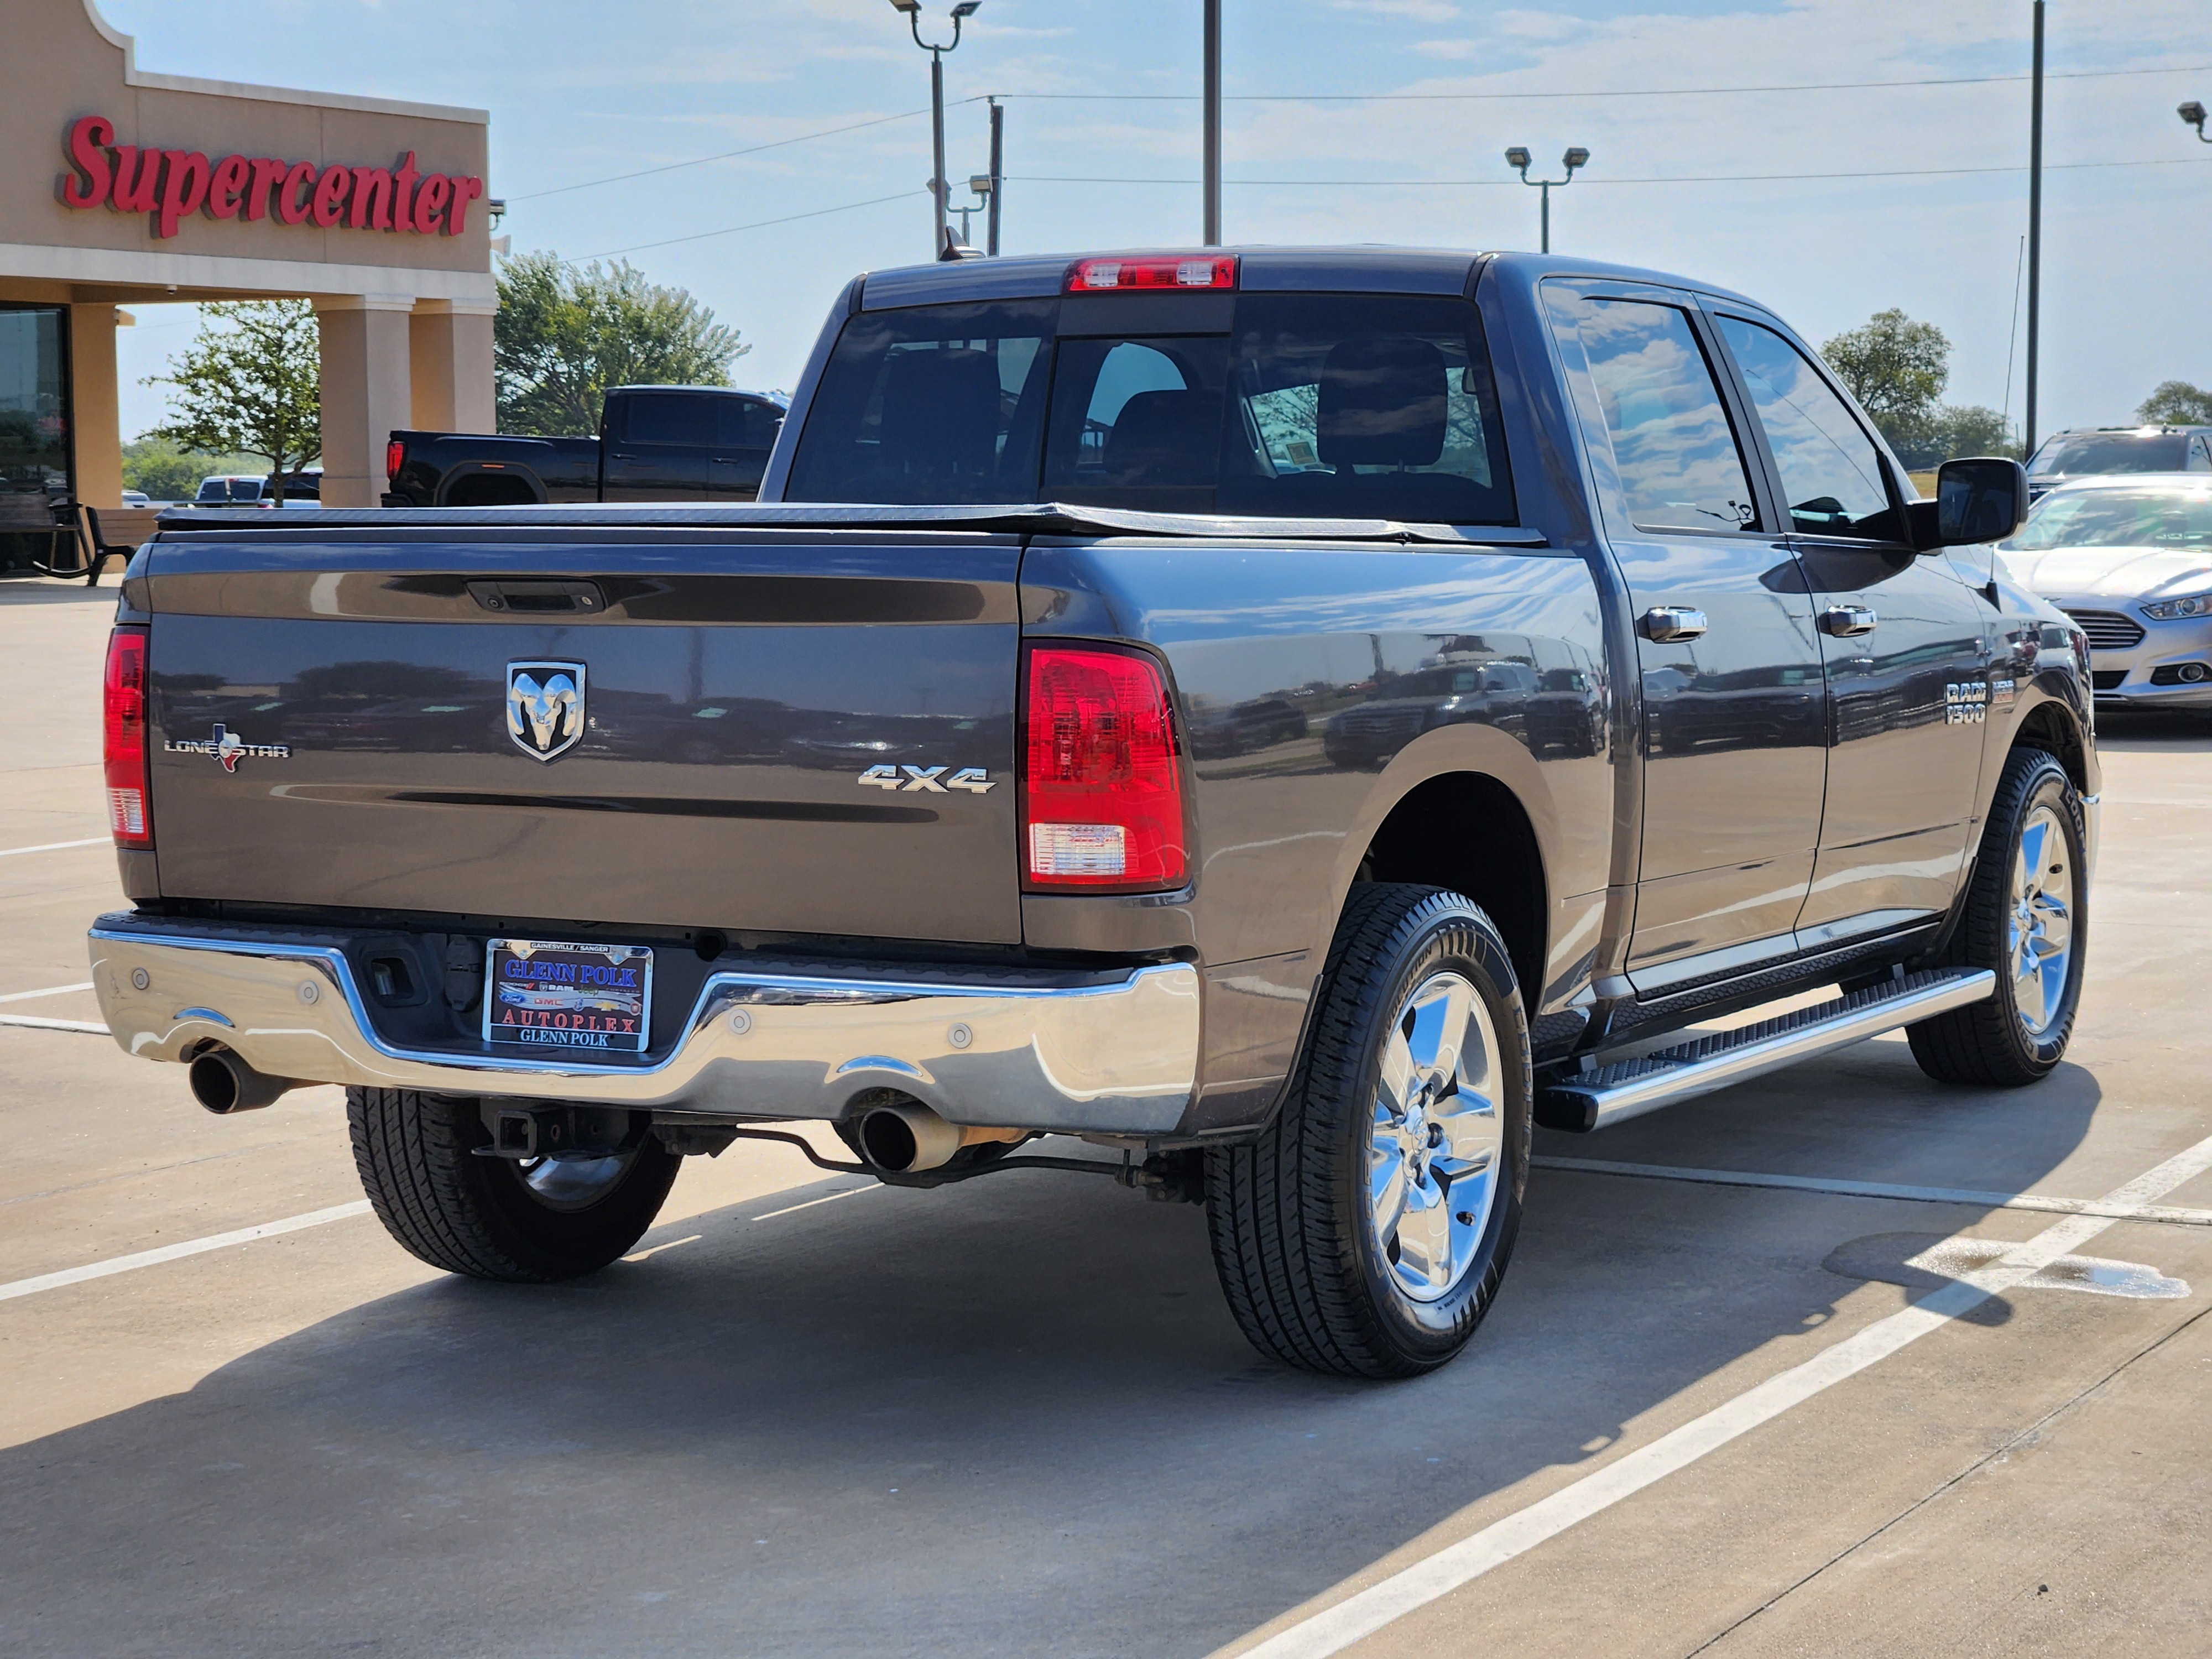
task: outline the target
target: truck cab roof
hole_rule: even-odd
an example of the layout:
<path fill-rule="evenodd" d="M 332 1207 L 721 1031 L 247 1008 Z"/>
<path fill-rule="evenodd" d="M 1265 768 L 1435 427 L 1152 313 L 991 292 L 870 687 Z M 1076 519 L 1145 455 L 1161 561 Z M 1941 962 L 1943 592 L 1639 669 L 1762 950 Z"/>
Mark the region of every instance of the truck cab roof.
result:
<path fill-rule="evenodd" d="M 859 280 L 857 309 L 872 312 L 924 304 L 1054 297 L 1062 291 L 1070 266 L 1080 258 L 1234 256 L 1238 261 L 1237 288 L 1246 291 L 1449 295 L 1466 293 L 1479 267 L 1493 263 L 1534 279 L 1553 275 L 1616 279 L 1692 289 L 1750 304 L 1757 303 L 1712 284 L 1652 270 L 1559 255 L 1369 245 L 1350 246 L 1261 245 L 1215 248 L 1157 247 L 966 259 L 889 269 L 868 273 Z"/>

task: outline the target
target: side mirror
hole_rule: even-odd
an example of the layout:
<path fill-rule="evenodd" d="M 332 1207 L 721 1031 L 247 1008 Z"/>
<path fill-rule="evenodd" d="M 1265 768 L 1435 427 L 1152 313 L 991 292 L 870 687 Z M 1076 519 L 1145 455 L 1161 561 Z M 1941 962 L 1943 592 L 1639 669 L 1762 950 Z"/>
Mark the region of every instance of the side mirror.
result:
<path fill-rule="evenodd" d="M 2026 471 L 2019 462 L 2005 458 L 1972 458 L 1945 461 L 1938 470 L 1936 502 L 1917 503 L 1913 515 L 1914 543 L 1922 551 L 1952 544 L 1994 543 L 2012 536 L 2027 520 L 2029 498 Z"/>

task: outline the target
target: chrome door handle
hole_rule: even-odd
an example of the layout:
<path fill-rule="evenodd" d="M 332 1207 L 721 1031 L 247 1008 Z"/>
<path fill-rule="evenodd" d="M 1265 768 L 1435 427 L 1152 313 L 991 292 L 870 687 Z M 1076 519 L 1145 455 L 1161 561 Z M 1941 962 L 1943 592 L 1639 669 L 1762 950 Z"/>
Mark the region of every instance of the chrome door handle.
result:
<path fill-rule="evenodd" d="M 1873 633 L 1878 622 L 1876 612 L 1869 607 L 1856 605 L 1837 605 L 1825 609 L 1819 620 L 1821 630 L 1834 637 L 1854 637 Z"/>
<path fill-rule="evenodd" d="M 1708 623 L 1705 613 L 1697 609 L 1677 606 L 1657 606 L 1647 611 L 1641 620 L 1641 630 L 1648 640 L 1661 643 L 1686 641 L 1701 637 L 1707 630 Z"/>

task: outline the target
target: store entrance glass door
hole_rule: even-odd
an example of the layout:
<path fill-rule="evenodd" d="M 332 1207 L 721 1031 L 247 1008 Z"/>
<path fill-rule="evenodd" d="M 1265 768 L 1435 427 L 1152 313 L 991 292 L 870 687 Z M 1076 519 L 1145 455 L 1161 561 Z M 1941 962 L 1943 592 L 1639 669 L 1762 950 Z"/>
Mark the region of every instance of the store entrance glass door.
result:
<path fill-rule="evenodd" d="M 64 311 L 58 307 L 0 307 L 0 569 L 51 559 L 54 519 L 48 502 L 72 497 L 72 481 Z"/>

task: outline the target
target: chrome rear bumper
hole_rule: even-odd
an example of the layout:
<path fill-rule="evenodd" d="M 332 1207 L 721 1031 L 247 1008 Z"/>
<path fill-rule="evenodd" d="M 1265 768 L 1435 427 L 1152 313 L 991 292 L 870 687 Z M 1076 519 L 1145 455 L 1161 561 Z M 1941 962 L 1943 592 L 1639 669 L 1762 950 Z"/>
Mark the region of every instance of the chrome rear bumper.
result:
<path fill-rule="evenodd" d="M 343 951 L 326 945 L 223 935 L 219 930 L 158 932 L 104 917 L 88 937 L 96 994 L 118 1045 L 138 1056 L 179 1062 L 210 1042 L 224 1046 L 265 1075 L 313 1082 L 575 1102 L 702 1115 L 834 1120 L 865 1090 L 896 1088 L 959 1124 L 1123 1133 L 1164 1133 L 1176 1127 L 1194 1090 L 1200 1038 L 1200 975 L 1188 963 L 1143 965 L 1103 983 L 1022 985 L 1011 975 L 896 978 L 724 970 L 708 976 L 671 1051 L 649 1064 L 622 1066 L 399 1048 L 379 1036 Z"/>

